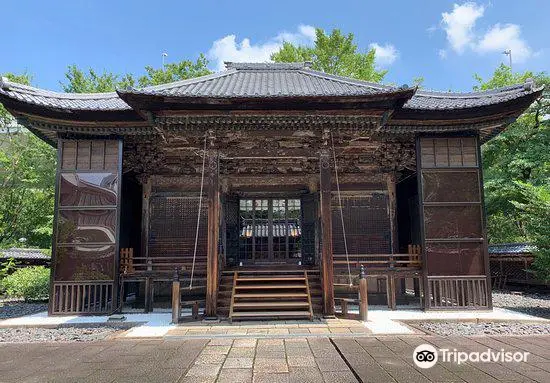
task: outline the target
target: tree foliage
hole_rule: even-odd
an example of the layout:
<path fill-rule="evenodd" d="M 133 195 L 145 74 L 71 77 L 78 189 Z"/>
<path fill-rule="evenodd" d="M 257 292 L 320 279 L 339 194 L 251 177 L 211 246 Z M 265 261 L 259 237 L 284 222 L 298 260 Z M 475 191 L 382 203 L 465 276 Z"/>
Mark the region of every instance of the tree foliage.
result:
<path fill-rule="evenodd" d="M 2 143 L 0 147 L 0 247 L 4 247 L 22 244 L 46 248 L 50 248 L 53 222 L 54 192 L 54 184 L 56 168 L 56 150 L 32 134 L 20 128 L 20 130 L 2 134 Z"/>
<path fill-rule="evenodd" d="M 354 78 L 374 82 L 381 82 L 387 72 L 386 70 L 376 70 L 375 65 L 376 49 L 371 49 L 364 53 L 360 52 L 357 46 L 354 42 L 354 35 L 351 33 L 345 35 L 338 29 L 334 29 L 330 34 L 326 34 L 323 29 L 317 28 L 315 42 L 313 47 L 296 45 L 289 42 L 285 42 L 279 51 L 272 54 L 271 59 L 276 62 L 298 62 L 311 61 L 313 69 L 332 74 Z"/>
<path fill-rule="evenodd" d="M 547 90 L 544 95 L 530 106 L 527 111 L 499 135 L 488 142 L 482 147 L 485 185 L 485 199 L 488 218 L 488 232 L 491 243 L 531 241 L 541 249 L 537 265 L 545 264 L 550 265 L 550 255 L 544 249 L 548 246 L 541 238 L 548 235 L 549 205 L 543 202 L 550 192 L 550 98 Z M 535 74 L 531 72 L 519 73 L 512 73 L 509 67 L 501 65 L 487 81 L 475 76 L 479 83 L 476 89 L 485 90 L 520 83 L 532 77 L 538 86 L 544 84 L 546 90 L 550 89 L 550 77 L 544 73 Z M 541 231 L 544 226 L 547 231 L 543 236 Z"/>
<path fill-rule="evenodd" d="M 44 300 L 48 298 L 50 282 L 50 270 L 43 266 L 33 266 L 18 269 L 13 273 L 0 280 L 0 291 L 5 292 L 6 295 L 11 298 L 23 298 L 27 301 Z"/>
<path fill-rule="evenodd" d="M 86 71 L 82 70 L 75 65 L 70 65 L 65 73 L 66 83 L 61 82 L 61 86 L 64 91 L 70 93 L 88 93 L 111 92 L 119 88 L 125 88 L 136 84 L 134 77 L 130 74 L 128 74 L 121 76 L 105 71 L 103 73 L 99 74 L 91 68 Z"/>
<path fill-rule="evenodd" d="M 548 281 L 550 278 L 550 180 L 545 184 L 537 186 L 527 183 L 516 182 L 521 194 L 522 202 L 514 201 L 514 205 L 519 211 L 519 213 L 525 224 L 525 227 L 531 241 L 536 247 L 535 253 L 536 255 L 533 266 L 540 279 Z"/>
<path fill-rule="evenodd" d="M 202 53 L 195 62 L 189 60 L 185 60 L 175 63 L 171 63 L 165 64 L 163 68 L 156 69 L 151 66 L 146 66 L 145 69 L 146 74 L 141 76 L 136 81 L 136 76 L 129 74 L 120 75 L 105 71 L 100 74 L 91 68 L 85 71 L 74 65 L 69 66 L 65 74 L 66 82 L 61 82 L 62 89 L 66 92 L 77 93 L 88 93 L 109 92 L 130 87 L 156 85 L 192 78 L 212 73 L 207 67 L 208 61 Z"/>
<path fill-rule="evenodd" d="M 184 60 L 177 63 L 171 63 L 165 64 L 163 68 L 159 69 L 155 69 L 150 66 L 145 66 L 146 75 L 139 77 L 139 85 L 143 87 L 151 85 L 158 85 L 191 78 L 207 75 L 212 73 L 207 67 L 208 61 L 202 53 L 195 62 L 188 60 Z"/>
<path fill-rule="evenodd" d="M 56 162 L 56 150 L 25 129 L 16 125 L 13 118 L 0 103 L 0 168 L 0 248 L 14 246 L 27 246 L 50 248 L 53 222 Z M 205 75 L 211 73 L 207 68 L 208 62 L 203 54 L 195 62 L 187 60 L 167 64 L 159 70 L 149 66 L 144 69 L 146 73 L 137 80 L 133 74 L 120 75 L 109 72 L 98 73 L 92 69 L 85 71 L 74 65 L 69 66 L 65 75 L 65 82 L 60 83 L 64 92 L 85 93 L 110 92 L 120 88 L 137 85 L 141 86 L 154 85 Z M 9 74 L 4 75 L 11 81 L 30 85 L 31 77 L 27 74 L 17 75 Z"/>

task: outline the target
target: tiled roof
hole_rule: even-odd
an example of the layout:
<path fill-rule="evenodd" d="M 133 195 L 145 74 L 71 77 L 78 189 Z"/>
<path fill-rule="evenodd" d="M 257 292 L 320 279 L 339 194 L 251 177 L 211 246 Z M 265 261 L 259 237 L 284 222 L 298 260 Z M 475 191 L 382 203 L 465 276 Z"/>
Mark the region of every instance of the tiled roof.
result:
<path fill-rule="evenodd" d="M 125 91 L 120 91 L 121 94 L 129 93 L 176 97 L 244 98 L 309 97 L 336 96 L 360 96 L 378 94 L 396 91 L 398 88 L 328 74 L 312 70 L 305 63 L 226 63 L 228 69 L 225 71 L 197 78 L 179 81 L 172 83 Z"/>
<path fill-rule="evenodd" d="M 529 81 L 524 84 L 520 84 L 492 90 L 466 93 L 440 92 L 418 90 L 415 94 L 404 106 L 405 109 L 434 110 L 442 110 L 471 108 L 496 104 L 520 98 L 529 95 L 542 89 L 543 88 L 535 88 L 533 82 Z"/>
<path fill-rule="evenodd" d="M 386 93 L 399 92 L 400 88 L 343 77 L 312 70 L 307 63 L 227 63 L 227 70 L 209 75 L 156 86 L 152 86 L 139 89 L 131 89 L 108 93 L 82 94 L 52 92 L 10 82 L 6 79 L 0 80 L 0 98 L 7 98 L 30 104 L 63 110 L 102 111 L 122 111 L 132 109 L 118 95 L 155 95 L 163 97 L 208 98 L 258 98 L 262 99 L 288 97 L 335 97 L 381 95 Z M 522 84 L 488 91 L 468 93 L 437 92 L 418 90 L 404 105 L 405 110 L 445 110 L 471 108 L 497 104 L 531 95 L 543 89 L 534 87 L 533 81 Z"/>
<path fill-rule="evenodd" d="M 16 260 L 33 259 L 50 260 L 50 256 L 44 253 L 39 249 L 10 248 L 5 250 L 0 250 L 0 259 L 4 258 L 5 259 L 10 259 L 12 258 Z"/>
<path fill-rule="evenodd" d="M 502 244 L 493 244 L 488 246 L 488 250 L 489 254 L 519 254 L 530 253 L 536 249 L 536 247 L 530 244 L 526 243 L 504 243 Z"/>
<path fill-rule="evenodd" d="M 3 77 L 0 82 L 0 94 L 9 98 L 30 104 L 52 108 L 74 110 L 105 111 L 128 110 L 132 109 L 114 92 L 106 93 L 63 93 L 44 90 L 11 82 Z"/>

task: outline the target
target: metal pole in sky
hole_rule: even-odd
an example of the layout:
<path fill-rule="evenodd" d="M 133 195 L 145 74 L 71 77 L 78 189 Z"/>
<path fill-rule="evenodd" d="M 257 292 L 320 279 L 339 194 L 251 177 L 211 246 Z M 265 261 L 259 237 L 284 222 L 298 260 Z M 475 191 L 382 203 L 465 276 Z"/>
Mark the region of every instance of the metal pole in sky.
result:
<path fill-rule="evenodd" d="M 509 58 L 509 64 L 510 70 L 513 74 L 512 65 L 512 53 L 511 49 L 506 49 L 508 50 L 503 51 L 503 54 L 507 55 Z"/>
<path fill-rule="evenodd" d="M 163 70 L 165 66 L 165 58 L 169 55 L 165 52 L 163 52 L 162 55 L 162 66 Z"/>

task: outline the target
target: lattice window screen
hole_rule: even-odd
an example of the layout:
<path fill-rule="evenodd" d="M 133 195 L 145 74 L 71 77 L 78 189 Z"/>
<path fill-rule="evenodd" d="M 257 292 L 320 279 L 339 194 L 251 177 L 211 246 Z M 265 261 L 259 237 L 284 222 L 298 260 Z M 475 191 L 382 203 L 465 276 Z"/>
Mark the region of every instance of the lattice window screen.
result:
<path fill-rule="evenodd" d="M 342 204 L 348 249 L 350 254 L 385 254 L 391 252 L 391 232 L 388 207 L 388 196 L 384 193 L 371 193 L 373 194 L 355 195 L 346 195 L 342 196 Z M 333 195 L 332 200 L 333 254 L 345 254 L 345 250 L 339 205 L 337 196 Z"/>

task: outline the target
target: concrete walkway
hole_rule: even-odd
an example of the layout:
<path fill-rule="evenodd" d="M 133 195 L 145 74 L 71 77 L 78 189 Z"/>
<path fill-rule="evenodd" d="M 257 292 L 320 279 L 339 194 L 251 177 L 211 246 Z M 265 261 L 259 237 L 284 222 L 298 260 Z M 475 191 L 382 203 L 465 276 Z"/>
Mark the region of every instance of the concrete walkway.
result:
<path fill-rule="evenodd" d="M 182 323 L 175 325 L 171 323 L 171 314 L 166 312 L 154 312 L 149 314 L 137 313 L 123 314 L 126 318 L 125 322 L 138 324 L 123 336 L 130 338 L 144 338 L 170 336 L 186 336 L 193 337 L 202 336 L 231 335 L 248 336 L 275 335 L 328 336 L 339 334 L 343 336 L 355 334 L 364 336 L 371 335 L 388 335 L 415 334 L 416 330 L 405 323 L 409 321 L 438 320 L 469 320 L 492 321 L 547 322 L 549 320 L 495 307 L 492 311 L 427 311 L 405 309 L 400 307 L 394 311 L 379 307 L 371 307 L 369 311 L 368 321 L 365 323 L 357 321 L 336 319 L 337 320 L 293 321 L 268 321 L 256 322 L 248 321 L 230 323 L 223 321 L 216 323 L 207 323 L 200 321 Z M 109 316 L 49 316 L 44 312 L 23 317 L 0 320 L 0 327 L 34 327 L 47 326 L 101 324 L 108 323 Z"/>
<path fill-rule="evenodd" d="M 98 342 L 80 343 L 0 344 L 0 382 L 235 382 L 328 382 L 484 382 L 550 382 L 550 336 L 505 337 L 372 336 L 355 338 L 343 338 L 231 339 L 224 338 L 204 339 L 116 339 Z M 498 350 L 530 352 L 527 362 L 510 362 L 462 363 L 439 362 L 431 369 L 420 369 L 413 364 L 413 349 L 425 342 L 440 348 L 455 348 L 461 351 L 485 351 L 488 347 Z"/>

